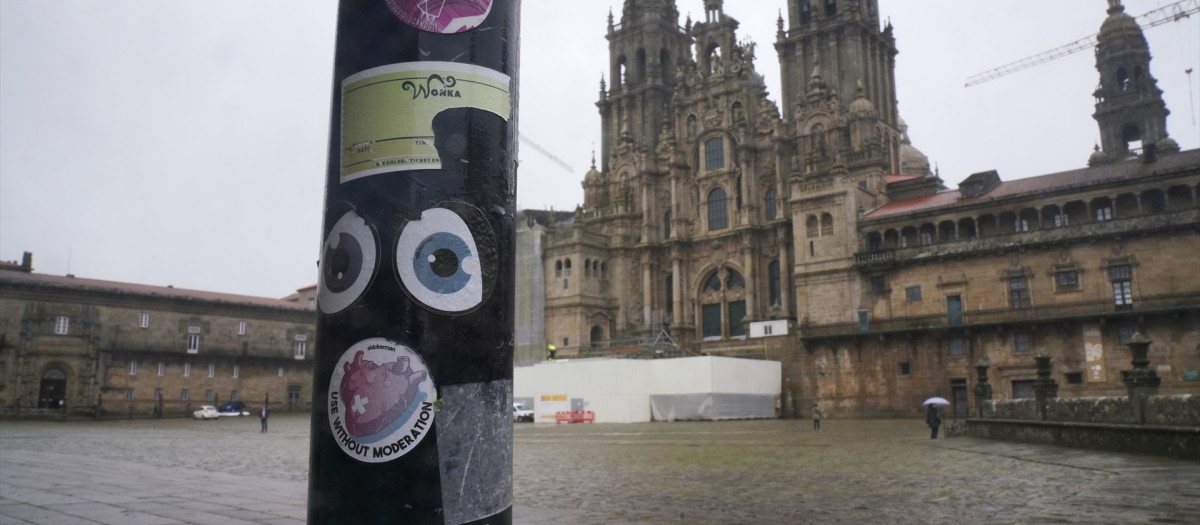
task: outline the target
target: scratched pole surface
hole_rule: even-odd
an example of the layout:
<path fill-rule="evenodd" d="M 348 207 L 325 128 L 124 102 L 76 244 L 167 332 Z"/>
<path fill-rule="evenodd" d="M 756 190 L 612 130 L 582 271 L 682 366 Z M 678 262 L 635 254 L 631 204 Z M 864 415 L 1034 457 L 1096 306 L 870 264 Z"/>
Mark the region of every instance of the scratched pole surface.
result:
<path fill-rule="evenodd" d="M 333 84 L 331 129 L 321 251 L 312 417 L 308 522 L 314 524 L 390 523 L 511 524 L 514 227 L 519 0 L 341 0 L 339 11 Z"/>

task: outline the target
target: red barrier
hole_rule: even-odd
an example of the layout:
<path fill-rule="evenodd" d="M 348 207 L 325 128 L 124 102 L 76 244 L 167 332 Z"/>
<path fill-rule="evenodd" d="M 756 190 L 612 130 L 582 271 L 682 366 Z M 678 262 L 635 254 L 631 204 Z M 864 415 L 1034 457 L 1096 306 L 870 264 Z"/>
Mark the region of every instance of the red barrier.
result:
<path fill-rule="evenodd" d="M 594 412 L 589 410 L 590 411 L 562 411 L 556 412 L 556 423 L 589 423 L 594 422 L 595 418 Z"/>

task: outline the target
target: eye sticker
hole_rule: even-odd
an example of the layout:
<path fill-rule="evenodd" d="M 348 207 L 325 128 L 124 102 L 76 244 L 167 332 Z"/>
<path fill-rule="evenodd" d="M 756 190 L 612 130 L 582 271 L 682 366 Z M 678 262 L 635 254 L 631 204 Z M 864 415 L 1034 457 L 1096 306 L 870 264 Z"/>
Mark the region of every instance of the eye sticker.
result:
<path fill-rule="evenodd" d="M 459 314 L 468 312 L 481 305 L 491 291 L 496 271 L 495 241 L 485 217 L 476 209 L 466 205 L 447 203 L 442 207 L 425 210 L 419 220 L 407 223 L 400 234 L 396 249 L 396 270 L 403 288 L 410 297 L 427 309 L 444 314 Z"/>
<path fill-rule="evenodd" d="M 362 295 L 375 272 L 377 261 L 377 243 L 373 230 L 352 210 L 342 216 L 333 227 L 323 243 L 320 264 L 320 287 L 318 293 L 318 305 L 322 313 L 331 314 L 344 310 Z"/>

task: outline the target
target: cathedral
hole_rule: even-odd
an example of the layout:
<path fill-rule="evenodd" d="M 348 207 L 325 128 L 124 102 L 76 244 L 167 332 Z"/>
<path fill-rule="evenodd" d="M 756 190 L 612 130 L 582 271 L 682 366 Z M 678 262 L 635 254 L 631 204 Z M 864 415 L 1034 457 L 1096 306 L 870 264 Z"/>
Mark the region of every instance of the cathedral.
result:
<path fill-rule="evenodd" d="M 911 143 L 896 104 L 894 28 L 881 20 L 877 0 L 788 0 L 774 40 L 783 86 L 778 100 L 770 99 L 757 68 L 763 51 L 738 36 L 738 21 L 726 14 L 722 0 L 705 0 L 704 19 L 682 23 L 674 0 L 625 0 L 619 19 L 608 17 L 609 67 L 596 99 L 602 126 L 602 144 L 583 180 L 584 201 L 573 213 L 527 212 L 519 227 L 520 278 L 532 283 L 518 298 L 517 364 L 555 358 L 719 355 L 776 360 L 783 362 L 782 416 L 798 416 L 817 401 L 838 415 L 901 415 L 915 412 L 924 398 L 937 394 L 952 399 L 954 414 L 969 414 L 977 364 L 990 366 L 997 399 L 1032 397 L 1036 355 L 1050 355 L 1062 396 L 1123 395 L 1122 373 L 1131 367 L 1125 342 L 1137 331 L 1152 340 L 1151 357 L 1165 393 L 1200 392 L 1200 150 L 1184 151 L 1166 134 L 1166 108 L 1150 67 L 1151 55 L 1141 29 L 1117 0 L 1110 0 L 1095 49 L 1099 86 L 1093 95 L 1101 143 L 1080 169 L 1004 182 L 995 171 L 977 173 L 949 189 Z"/>

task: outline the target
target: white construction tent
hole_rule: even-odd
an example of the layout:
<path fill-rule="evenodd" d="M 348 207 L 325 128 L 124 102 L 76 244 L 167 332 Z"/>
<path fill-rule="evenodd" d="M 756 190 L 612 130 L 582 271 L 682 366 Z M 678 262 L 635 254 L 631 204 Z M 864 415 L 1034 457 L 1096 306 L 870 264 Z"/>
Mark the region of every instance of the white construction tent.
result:
<path fill-rule="evenodd" d="M 754 419 L 777 417 L 781 388 L 781 363 L 774 361 L 705 356 L 667 359 L 590 359 L 549 361 L 514 369 L 514 400 L 524 403 L 534 411 L 536 423 L 555 423 L 558 411 L 592 411 L 596 422 L 627 423 L 656 421 Z"/>

